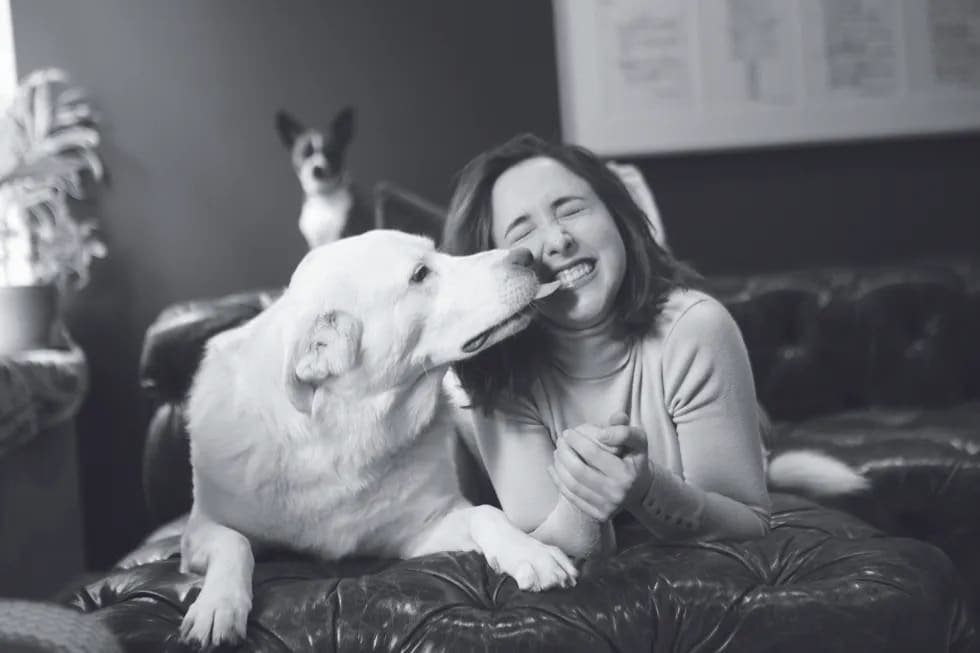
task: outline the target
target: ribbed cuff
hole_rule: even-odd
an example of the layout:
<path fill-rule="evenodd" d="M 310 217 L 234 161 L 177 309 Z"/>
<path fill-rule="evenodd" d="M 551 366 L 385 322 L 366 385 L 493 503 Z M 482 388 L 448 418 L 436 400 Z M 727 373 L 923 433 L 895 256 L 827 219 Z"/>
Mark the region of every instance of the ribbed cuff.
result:
<path fill-rule="evenodd" d="M 667 531 L 687 532 L 692 534 L 700 529 L 705 500 L 705 495 L 703 491 L 691 485 L 667 468 L 651 462 L 652 479 L 647 492 L 641 501 L 642 520 L 654 531 L 660 533 Z"/>

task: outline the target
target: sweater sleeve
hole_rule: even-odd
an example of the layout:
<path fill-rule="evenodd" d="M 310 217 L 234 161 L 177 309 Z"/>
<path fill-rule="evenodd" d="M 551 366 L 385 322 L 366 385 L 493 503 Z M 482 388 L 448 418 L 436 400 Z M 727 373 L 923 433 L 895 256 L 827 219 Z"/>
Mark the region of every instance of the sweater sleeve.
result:
<path fill-rule="evenodd" d="M 662 367 L 665 402 L 676 428 L 684 477 L 652 461 L 652 481 L 646 494 L 632 511 L 650 530 L 666 539 L 748 539 L 768 533 L 770 501 L 766 485 L 754 382 L 746 349 L 737 325 L 723 305 L 709 297 L 690 305 L 674 322 L 665 337 Z"/>
<path fill-rule="evenodd" d="M 561 495 L 546 471 L 553 459 L 554 443 L 535 406 L 529 399 L 504 398 L 493 412 L 485 415 L 479 410 L 472 411 L 476 444 L 504 513 L 511 522 L 540 541 L 557 546 L 570 556 L 581 557 L 613 548 L 612 529 L 586 515 Z"/>

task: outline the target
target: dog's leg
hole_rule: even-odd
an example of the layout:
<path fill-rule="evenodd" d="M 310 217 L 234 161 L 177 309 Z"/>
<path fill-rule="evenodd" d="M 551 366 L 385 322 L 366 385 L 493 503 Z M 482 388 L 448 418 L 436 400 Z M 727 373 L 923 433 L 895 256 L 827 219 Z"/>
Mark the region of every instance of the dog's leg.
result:
<path fill-rule="evenodd" d="M 224 643 L 235 643 L 244 639 L 248 614 L 252 603 L 252 580 L 254 561 L 251 545 L 243 534 L 221 525 L 204 516 L 195 505 L 181 541 L 181 571 L 203 574 L 204 578 L 198 598 L 189 608 L 181 625 L 181 639 L 205 649 Z"/>
<path fill-rule="evenodd" d="M 417 538 L 410 549 L 408 558 L 443 551 L 472 550 L 480 551 L 494 570 L 512 576 L 522 590 L 540 591 L 558 587 L 574 586 L 578 573 L 574 565 L 560 548 L 542 543 L 515 527 L 500 510 L 491 506 L 470 506 L 452 511 Z"/>

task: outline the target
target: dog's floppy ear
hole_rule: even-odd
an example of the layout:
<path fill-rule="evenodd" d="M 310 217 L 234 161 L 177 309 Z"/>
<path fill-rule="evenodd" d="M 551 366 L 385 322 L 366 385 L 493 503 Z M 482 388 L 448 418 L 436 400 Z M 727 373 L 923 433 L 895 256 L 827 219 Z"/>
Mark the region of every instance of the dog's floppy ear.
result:
<path fill-rule="evenodd" d="M 345 149 L 352 139 L 354 131 L 354 110 L 352 106 L 347 106 L 339 112 L 332 122 L 331 130 L 333 143 L 340 149 Z"/>
<path fill-rule="evenodd" d="M 351 314 L 341 311 L 330 311 L 316 317 L 312 323 L 293 343 L 284 371 L 287 391 L 291 403 L 300 411 L 308 414 L 312 412 L 313 397 L 318 387 L 331 377 L 337 376 L 353 368 L 359 358 L 362 328 L 361 322 Z"/>
<path fill-rule="evenodd" d="M 276 129 L 280 139 L 286 148 L 291 148 L 297 137 L 306 129 L 303 125 L 284 110 L 280 110 L 276 112 Z"/>

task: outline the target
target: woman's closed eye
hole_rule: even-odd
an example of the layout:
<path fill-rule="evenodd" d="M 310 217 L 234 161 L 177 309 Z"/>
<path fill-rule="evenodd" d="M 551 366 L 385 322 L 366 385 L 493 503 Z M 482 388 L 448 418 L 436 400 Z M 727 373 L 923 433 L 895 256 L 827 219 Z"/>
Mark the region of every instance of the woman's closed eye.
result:
<path fill-rule="evenodd" d="M 504 240 L 507 245 L 511 246 L 530 235 L 534 231 L 534 226 L 531 221 L 527 216 L 522 216 L 514 221 L 505 231 Z"/>
<path fill-rule="evenodd" d="M 559 219 L 564 219 L 574 217 L 583 213 L 587 207 L 583 202 L 576 201 L 574 202 L 567 202 L 558 207 L 556 211 L 556 217 Z"/>
<path fill-rule="evenodd" d="M 534 229 L 529 225 L 523 225 L 512 230 L 508 235 L 508 240 L 510 244 L 515 244 L 530 236 Z"/>

